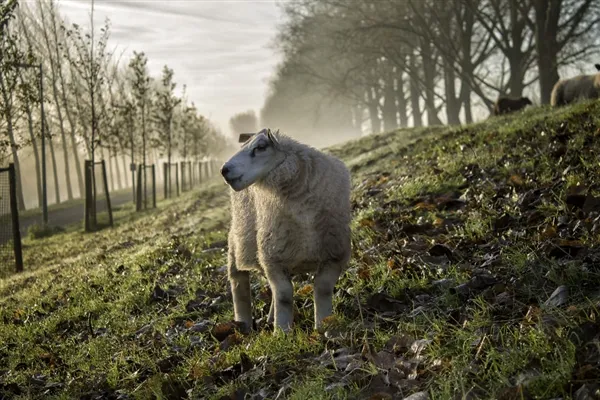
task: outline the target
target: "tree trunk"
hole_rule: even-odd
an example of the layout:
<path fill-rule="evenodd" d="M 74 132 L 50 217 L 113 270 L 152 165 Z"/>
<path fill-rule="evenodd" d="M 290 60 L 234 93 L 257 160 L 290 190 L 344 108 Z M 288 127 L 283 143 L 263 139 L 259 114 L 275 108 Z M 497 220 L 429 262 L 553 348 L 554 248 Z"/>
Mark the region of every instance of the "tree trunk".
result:
<path fill-rule="evenodd" d="M 142 115 L 142 164 L 145 169 L 145 167 L 147 162 L 146 157 L 146 136 L 145 113 L 145 100 L 141 107 Z M 143 194 L 147 193 L 147 185 L 146 172 L 144 169 L 142 176 L 143 182 L 141 182 L 143 189 Z M 147 207 L 147 199 L 144 194 L 143 200 L 143 205 L 145 210 Z"/>
<path fill-rule="evenodd" d="M 361 137 L 362 135 L 363 108 L 359 105 L 355 105 L 352 107 L 353 123 L 353 129 L 356 136 L 357 137 Z"/>
<path fill-rule="evenodd" d="M 116 183 L 117 187 L 119 190 L 123 189 L 123 186 L 121 173 L 120 168 L 118 162 L 118 156 L 116 148 L 113 147 L 113 153 L 112 158 L 114 161 Z"/>
<path fill-rule="evenodd" d="M 73 91 L 75 98 L 74 100 L 77 112 L 80 122 L 81 130 L 81 134 L 84 140 L 85 146 L 87 152 L 87 156 L 90 161 L 92 157 L 91 153 L 92 151 L 90 138 L 87 130 L 88 126 L 85 119 L 82 107 L 82 102 L 83 100 L 78 88 L 76 87 L 77 83 L 74 81 L 73 86 L 74 90 Z M 71 65 L 71 75 L 74 76 L 75 72 Z"/>
<path fill-rule="evenodd" d="M 423 126 L 422 116 L 420 106 L 420 94 L 421 92 L 418 83 L 415 79 L 411 78 L 409 83 L 410 95 L 413 123 L 413 127 L 419 127 Z"/>
<path fill-rule="evenodd" d="M 35 164 L 36 178 L 36 184 L 38 199 L 38 205 L 41 209 L 42 205 L 42 197 L 41 174 L 41 165 L 39 151 L 38 153 L 37 139 L 34 132 L 33 126 L 33 122 L 32 111 L 29 103 L 24 101 L 25 110 L 26 116 L 27 114 L 28 129 L 30 137 Z M 22 76 L 21 79 L 23 81 Z"/>
<path fill-rule="evenodd" d="M 16 181 L 16 189 L 17 193 L 18 207 L 19 211 L 25 210 L 25 205 L 22 187 L 21 173 L 19 157 L 18 156 L 17 145 L 14 137 L 13 126 L 11 119 L 7 120 L 7 131 L 9 138 L 15 171 Z"/>
<path fill-rule="evenodd" d="M 38 151 L 37 140 L 33 127 L 33 120 L 31 104 L 25 100 L 24 104 L 27 117 L 28 128 L 35 162 L 36 180 L 36 184 L 38 199 L 38 205 L 41 209 L 43 205 L 42 194 L 41 167 L 40 155 Z M 28 49 L 31 49 L 31 42 L 22 17 L 19 18 L 20 22 L 21 30 L 26 39 Z M 21 69 L 19 69 L 19 78 L 22 84 L 26 84 L 23 78 L 23 73 Z"/>
<path fill-rule="evenodd" d="M 113 192 L 115 191 L 115 183 L 113 167 L 111 160 L 111 156 L 110 147 L 105 150 L 104 146 L 100 146 L 101 154 L 102 159 L 105 160 L 105 164 L 108 165 L 107 178 L 109 181 L 106 186 L 110 187 L 110 191 Z"/>
<path fill-rule="evenodd" d="M 535 28 L 536 47 L 538 59 L 539 80 L 540 84 L 540 95 L 542 104 L 549 104 L 553 87 L 555 83 L 559 80 L 557 56 L 558 56 L 558 46 L 557 37 L 561 3 L 551 0 L 534 0 L 535 20 Z"/>
<path fill-rule="evenodd" d="M 446 102 L 446 107 L 447 123 L 450 125 L 460 125 L 460 120 L 459 116 L 461 107 L 461 99 L 456 99 L 455 77 L 454 68 L 449 64 L 449 60 L 444 61 L 444 82 Z"/>
<path fill-rule="evenodd" d="M 408 105 L 407 100 L 405 96 L 404 79 L 404 74 L 402 71 L 398 71 L 396 78 L 396 96 L 397 106 L 399 117 L 400 123 L 400 127 L 404 128 L 408 126 L 408 113 L 407 109 Z"/>
<path fill-rule="evenodd" d="M 430 126 L 442 124 L 438 116 L 435 104 L 435 86 L 436 62 L 430 42 L 427 39 L 421 38 L 420 43 L 424 76 L 425 102 L 425 107 L 427 112 L 428 124 Z"/>
<path fill-rule="evenodd" d="M 524 66 L 525 61 L 523 56 L 520 50 L 516 49 L 511 55 L 508 59 L 508 62 L 510 67 L 509 88 L 509 92 L 511 97 L 517 98 L 521 97 L 524 89 L 524 81 L 523 83 L 525 72 L 526 72 Z"/>
<path fill-rule="evenodd" d="M 50 149 L 51 158 L 52 162 L 53 175 L 55 186 L 55 203 L 57 204 L 61 203 L 60 188 L 60 184 L 58 178 L 57 165 L 53 142 L 50 132 L 50 128 L 46 120 L 46 131 L 48 135 L 46 139 L 46 143 L 47 143 Z"/>
<path fill-rule="evenodd" d="M 369 104 L 368 108 L 371 125 L 372 133 L 377 133 L 381 132 L 381 122 L 378 115 L 378 109 L 376 105 L 370 104 Z"/>
<path fill-rule="evenodd" d="M 464 83 L 461 87 L 460 99 L 464 107 L 465 121 L 468 125 L 473 122 L 471 95 L 472 92 L 470 86 Z"/>
<path fill-rule="evenodd" d="M 367 97 L 369 116 L 371 124 L 373 134 L 380 133 L 381 131 L 381 121 L 379 117 L 379 110 L 377 102 L 376 94 L 373 92 L 377 91 L 373 88 L 368 89 Z"/>
<path fill-rule="evenodd" d="M 2 73 L 0 73 L 0 88 L 2 93 L 2 97 L 4 102 L 3 107 L 4 115 L 6 122 L 6 128 L 14 164 L 15 169 L 18 210 L 24 210 L 25 208 L 20 172 L 20 164 L 17 149 L 17 145 L 14 134 L 13 127 L 13 107 L 14 105 L 11 91 L 11 88 L 7 87 L 7 84 Z"/>
<path fill-rule="evenodd" d="M 123 177 L 124 187 L 127 188 L 131 186 L 130 183 L 128 171 L 129 171 L 127 160 L 127 157 L 123 154 L 121 157 L 123 169 Z"/>
<path fill-rule="evenodd" d="M 538 47 L 538 51 L 545 51 L 547 52 L 538 53 L 538 63 L 540 87 L 541 104 L 550 104 L 551 95 L 554 85 L 559 79 L 556 63 L 556 54 L 552 54 L 552 50 L 542 50 L 542 48 L 550 46 L 542 45 Z"/>
<path fill-rule="evenodd" d="M 385 131 L 390 131 L 394 130 L 398 128 L 397 114 L 396 97 L 396 93 L 394 87 L 394 80 L 393 75 L 389 74 L 384 84 L 384 98 L 383 113 L 384 127 Z"/>
<path fill-rule="evenodd" d="M 509 85 L 510 95 L 513 97 L 521 97 L 524 89 L 524 79 L 527 67 L 528 53 L 522 50 L 524 43 L 524 32 L 526 25 L 525 20 L 519 10 L 519 4 L 520 0 L 508 0 L 510 19 L 510 25 L 511 29 L 510 34 L 512 47 L 508 48 L 505 55 L 507 56 L 510 69 Z"/>

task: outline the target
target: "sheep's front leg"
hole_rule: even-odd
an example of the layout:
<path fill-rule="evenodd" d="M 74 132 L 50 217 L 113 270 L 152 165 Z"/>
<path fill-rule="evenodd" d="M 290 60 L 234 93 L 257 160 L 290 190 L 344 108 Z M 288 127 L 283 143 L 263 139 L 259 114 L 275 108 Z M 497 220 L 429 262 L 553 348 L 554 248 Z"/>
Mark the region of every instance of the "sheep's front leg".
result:
<path fill-rule="evenodd" d="M 237 271 L 229 276 L 232 292 L 234 311 L 234 317 L 236 322 L 243 322 L 245 326 L 245 330 L 249 330 L 252 326 L 252 312 L 251 307 L 252 303 L 251 296 L 249 271 Z"/>
<path fill-rule="evenodd" d="M 270 315 L 274 315 L 274 324 L 275 332 L 278 328 L 287 333 L 291 329 L 293 321 L 293 287 L 290 277 L 281 268 L 275 267 L 265 268 L 265 272 L 272 292 L 272 299 Z"/>
<path fill-rule="evenodd" d="M 232 253 L 230 251 L 228 273 L 232 292 L 234 311 L 234 317 L 235 321 L 244 323 L 246 332 L 250 330 L 252 326 L 252 304 L 250 284 L 250 276 L 248 271 L 239 271 L 236 266 L 235 259 Z"/>
<path fill-rule="evenodd" d="M 331 263 L 320 266 L 315 276 L 314 287 L 314 323 L 315 329 L 319 328 L 324 318 L 332 315 L 333 309 L 332 301 L 333 299 L 333 291 L 336 283 L 341 273 L 341 266 L 335 263 Z"/>

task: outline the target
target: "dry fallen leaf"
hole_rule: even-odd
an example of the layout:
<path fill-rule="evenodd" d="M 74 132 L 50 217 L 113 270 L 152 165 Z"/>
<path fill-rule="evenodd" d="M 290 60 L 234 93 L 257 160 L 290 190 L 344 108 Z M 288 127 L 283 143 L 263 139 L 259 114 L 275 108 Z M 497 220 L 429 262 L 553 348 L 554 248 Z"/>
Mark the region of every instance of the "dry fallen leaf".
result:
<path fill-rule="evenodd" d="M 391 269 L 395 269 L 395 266 L 396 264 L 394 259 L 388 259 L 387 264 L 388 268 Z"/>
<path fill-rule="evenodd" d="M 362 227 L 368 227 L 372 228 L 375 226 L 375 222 L 371 219 L 366 218 L 359 220 L 359 225 Z"/>
<path fill-rule="evenodd" d="M 240 326 L 233 321 L 219 324 L 214 327 L 211 333 L 217 340 L 222 341 L 231 335 L 235 333 L 236 329 Z"/>
<path fill-rule="evenodd" d="M 548 227 L 547 225 L 540 235 L 542 239 L 548 239 L 556 236 L 557 234 L 557 230 L 555 226 L 549 225 Z"/>
<path fill-rule="evenodd" d="M 308 296 L 312 294 L 313 290 L 312 284 L 308 284 L 297 290 L 297 292 L 298 295 L 303 297 Z"/>
<path fill-rule="evenodd" d="M 414 207 L 415 210 L 432 210 L 436 208 L 437 207 L 433 204 L 425 202 L 418 202 Z"/>
<path fill-rule="evenodd" d="M 516 186 L 522 186 L 524 183 L 523 179 L 518 175 L 515 174 L 510 177 L 509 182 Z"/>
<path fill-rule="evenodd" d="M 371 274 L 371 272 L 369 268 L 365 265 L 361 265 L 361 267 L 359 267 L 358 272 L 357 272 L 360 279 L 364 280 L 368 280 L 370 278 Z"/>

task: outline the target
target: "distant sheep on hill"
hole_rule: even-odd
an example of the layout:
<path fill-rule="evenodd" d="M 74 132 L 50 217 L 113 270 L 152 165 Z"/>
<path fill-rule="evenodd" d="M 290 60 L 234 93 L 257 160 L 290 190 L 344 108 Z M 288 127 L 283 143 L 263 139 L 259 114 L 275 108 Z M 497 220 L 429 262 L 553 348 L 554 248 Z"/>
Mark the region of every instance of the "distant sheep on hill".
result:
<path fill-rule="evenodd" d="M 600 97 L 600 73 L 589 75 L 579 75 L 569 79 L 559 80 L 554 87 L 551 96 L 551 105 L 554 107 L 562 106 L 576 102 L 580 100 L 591 99 L 596 99 Z M 600 64 L 595 64 L 596 68 L 600 71 Z"/>
<path fill-rule="evenodd" d="M 250 328 L 252 324 L 251 296 L 249 271 L 256 270 L 265 274 L 273 295 L 269 316 L 275 327 L 287 332 L 293 325 L 293 292 L 291 274 L 314 272 L 314 324 L 317 329 L 324 318 L 332 314 L 332 297 L 335 284 L 350 258 L 350 227 L 351 215 L 350 192 L 350 174 L 343 162 L 334 157 L 266 128 L 256 134 L 246 136 L 247 141 L 239 152 L 233 156 L 222 166 L 221 172 L 231 189 L 231 226 L 229 234 L 228 272 L 233 298 L 235 320 Z"/>
<path fill-rule="evenodd" d="M 532 103 L 528 97 L 522 97 L 517 99 L 506 97 L 499 97 L 494 106 L 493 115 L 500 115 L 509 113 L 514 112 L 520 110 L 524 108 L 528 105 L 531 105 Z"/>

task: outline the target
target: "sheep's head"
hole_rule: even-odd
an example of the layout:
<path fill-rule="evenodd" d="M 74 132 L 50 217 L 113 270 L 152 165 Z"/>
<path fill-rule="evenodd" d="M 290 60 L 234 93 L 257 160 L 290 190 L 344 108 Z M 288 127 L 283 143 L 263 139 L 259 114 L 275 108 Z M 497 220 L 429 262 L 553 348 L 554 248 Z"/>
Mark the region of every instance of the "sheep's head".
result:
<path fill-rule="evenodd" d="M 242 149 L 230 158 L 221 168 L 221 173 L 229 186 L 236 191 L 240 191 L 248 187 L 254 183 L 262 179 L 272 170 L 284 161 L 285 155 L 279 148 L 279 143 L 274 133 L 269 129 L 263 129 L 259 133 L 252 135 L 248 141 L 243 145 Z"/>
<path fill-rule="evenodd" d="M 532 104 L 531 100 L 527 97 L 522 97 L 521 100 L 522 104 L 528 105 L 532 105 Z"/>

